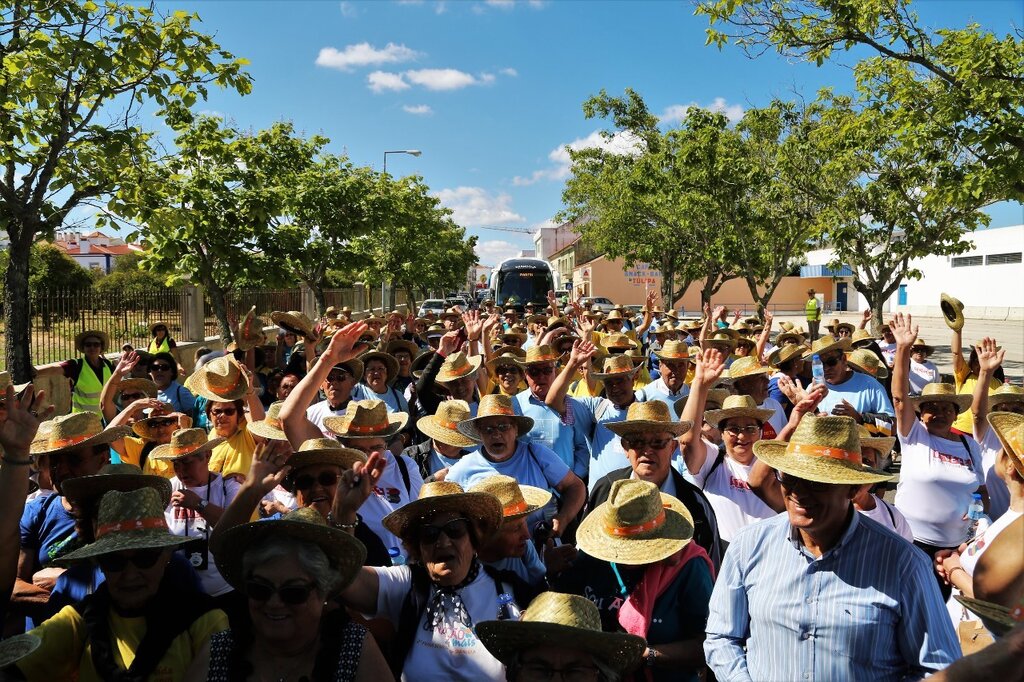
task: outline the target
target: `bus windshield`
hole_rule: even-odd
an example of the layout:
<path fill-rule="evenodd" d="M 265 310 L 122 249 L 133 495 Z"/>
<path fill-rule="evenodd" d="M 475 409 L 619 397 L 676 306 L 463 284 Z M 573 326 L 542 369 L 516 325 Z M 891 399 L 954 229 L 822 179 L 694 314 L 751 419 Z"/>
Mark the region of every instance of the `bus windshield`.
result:
<path fill-rule="evenodd" d="M 547 300 L 547 292 L 553 288 L 553 281 L 550 271 L 538 270 L 517 270 L 509 272 L 502 272 L 498 274 L 498 282 L 496 302 L 497 306 L 514 305 L 523 305 L 527 303 L 546 304 Z"/>

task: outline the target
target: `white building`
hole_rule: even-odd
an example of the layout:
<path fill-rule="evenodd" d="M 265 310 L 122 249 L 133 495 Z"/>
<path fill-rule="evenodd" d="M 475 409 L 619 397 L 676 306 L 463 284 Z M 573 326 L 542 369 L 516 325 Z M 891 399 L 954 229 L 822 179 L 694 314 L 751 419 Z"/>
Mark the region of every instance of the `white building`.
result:
<path fill-rule="evenodd" d="M 549 260 L 552 255 L 562 250 L 574 242 L 580 235 L 573 230 L 575 223 L 567 222 L 556 226 L 542 227 L 534 234 L 533 239 L 535 246 L 533 255 L 544 260 Z"/>
<path fill-rule="evenodd" d="M 119 238 L 112 238 L 99 231 L 85 234 L 75 231 L 66 231 L 58 234 L 54 244 L 62 249 L 83 268 L 102 271 L 108 275 L 112 270 L 115 262 L 118 257 L 132 253 L 141 253 L 143 250 L 141 246 L 134 244 L 126 244 Z"/>

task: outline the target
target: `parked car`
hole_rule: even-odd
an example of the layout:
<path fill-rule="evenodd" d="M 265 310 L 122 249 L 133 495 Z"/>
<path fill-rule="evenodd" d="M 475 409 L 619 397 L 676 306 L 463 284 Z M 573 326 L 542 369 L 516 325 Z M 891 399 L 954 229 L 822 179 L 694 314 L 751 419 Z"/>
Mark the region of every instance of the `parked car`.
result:
<path fill-rule="evenodd" d="M 432 312 L 436 315 L 443 313 L 447 308 L 445 300 L 441 299 L 425 299 L 422 303 L 418 311 L 418 316 L 423 317 Z"/>
<path fill-rule="evenodd" d="M 588 310 L 593 310 L 596 308 L 599 312 L 607 313 L 614 309 L 615 305 L 608 298 L 602 297 L 585 297 L 579 300 L 581 305 Z"/>
<path fill-rule="evenodd" d="M 452 297 L 448 297 L 445 301 L 445 305 L 449 308 L 455 306 L 459 306 L 463 311 L 470 309 L 470 305 L 467 299 L 461 296 L 456 296 Z"/>

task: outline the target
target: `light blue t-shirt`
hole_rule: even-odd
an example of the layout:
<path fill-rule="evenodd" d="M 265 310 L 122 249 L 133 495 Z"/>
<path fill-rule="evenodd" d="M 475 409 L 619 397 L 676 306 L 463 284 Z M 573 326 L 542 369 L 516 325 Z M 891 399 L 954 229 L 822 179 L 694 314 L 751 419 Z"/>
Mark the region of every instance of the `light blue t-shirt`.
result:
<path fill-rule="evenodd" d="M 568 402 L 573 412 L 573 421 L 571 425 L 564 423 L 560 415 L 534 396 L 530 390 L 526 389 L 515 396 L 513 407 L 516 413 L 532 418 L 535 426 L 524 436 L 526 440 L 543 445 L 553 450 L 565 464 L 571 468 L 580 478 L 585 478 L 588 470 L 590 451 L 588 441 L 590 419 L 582 404 L 575 401 Z"/>
<path fill-rule="evenodd" d="M 882 385 L 874 377 L 858 372 L 854 372 L 850 378 L 839 384 L 827 383 L 828 393 L 819 405 L 818 410 L 824 412 L 831 413 L 832 409 L 844 400 L 851 404 L 859 413 L 874 413 L 885 414 L 894 418 L 894 410 L 891 402 Z"/>
<path fill-rule="evenodd" d="M 644 387 L 647 401 L 657 400 L 666 404 L 669 408 L 669 415 L 675 415 L 674 406 L 677 401 L 689 395 L 690 389 L 685 383 L 677 393 L 670 393 L 664 382 L 660 379 L 660 375 L 657 380 L 653 381 Z"/>
<path fill-rule="evenodd" d="M 540 558 L 532 541 L 527 541 L 523 557 L 510 557 L 487 564 L 500 571 L 512 571 L 530 585 L 535 587 L 542 584 L 546 574 L 546 566 Z"/>
<path fill-rule="evenodd" d="M 624 421 L 629 408 L 619 409 L 609 399 L 600 397 L 585 397 L 572 399 L 582 404 L 589 420 L 586 426 L 588 433 L 593 433 L 589 468 L 588 493 L 592 491 L 597 481 L 612 471 L 631 466 L 620 443 L 620 437 L 606 428 L 605 424 Z M 641 402 L 646 399 L 646 393 L 638 390 L 635 394 L 636 401 Z"/>
<path fill-rule="evenodd" d="M 497 463 L 487 459 L 479 450 L 463 456 L 449 471 L 446 480 L 456 482 L 466 490 L 486 478 L 495 474 L 501 474 L 512 477 L 520 484 L 534 486 L 554 493 L 557 485 L 570 473 L 570 469 L 550 448 L 538 443 L 531 443 L 519 440 L 514 455 L 503 461 Z M 554 497 L 547 507 L 530 515 L 527 523 L 531 525 L 554 515 L 555 509 Z"/>
<path fill-rule="evenodd" d="M 390 387 L 382 394 L 377 393 L 368 385 L 360 383 L 353 390 L 353 398 L 361 400 L 372 399 L 382 400 L 386 404 L 388 412 L 398 412 L 409 413 L 409 408 L 407 400 L 397 389 Z M 356 398 L 356 388 L 367 397 L 362 397 Z"/>

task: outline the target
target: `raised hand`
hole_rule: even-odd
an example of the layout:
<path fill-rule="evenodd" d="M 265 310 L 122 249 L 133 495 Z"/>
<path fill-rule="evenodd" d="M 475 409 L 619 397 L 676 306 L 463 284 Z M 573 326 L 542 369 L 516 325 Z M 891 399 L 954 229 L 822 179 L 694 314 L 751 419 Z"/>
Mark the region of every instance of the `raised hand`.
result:
<path fill-rule="evenodd" d="M 356 462 L 351 469 L 343 471 L 338 483 L 332 508 L 332 516 L 343 522 L 350 520 L 370 495 L 382 476 L 387 462 L 381 454 L 375 452 L 370 455 L 366 462 Z"/>
<path fill-rule="evenodd" d="M 726 312 L 726 308 L 720 305 L 715 307 L 711 317 L 712 321 L 717 321 L 724 318 Z"/>
<path fill-rule="evenodd" d="M 802 395 L 799 400 L 794 401 L 794 410 L 802 415 L 805 414 L 813 414 L 817 411 L 817 407 L 829 392 L 827 386 L 820 384 L 815 384 L 809 391 L 805 392 L 801 391 Z M 779 384 L 782 384 L 782 377 L 784 377 L 792 384 L 792 380 L 787 376 L 780 374 Z"/>
<path fill-rule="evenodd" d="M 646 312 L 652 312 L 655 306 L 659 296 L 659 292 L 655 289 L 647 291 L 646 300 Z"/>
<path fill-rule="evenodd" d="M 582 339 L 574 342 L 569 360 L 569 364 L 578 368 L 588 363 L 595 354 L 597 350 L 596 346 L 590 342 Z"/>
<path fill-rule="evenodd" d="M 481 322 L 478 310 L 472 310 L 462 314 L 462 318 L 464 323 L 468 340 L 473 341 L 479 340 L 481 337 L 483 323 Z"/>
<path fill-rule="evenodd" d="M 259 491 L 262 496 L 270 492 L 283 482 L 291 469 L 286 463 L 289 455 L 286 442 L 268 440 L 257 444 L 254 451 L 251 466 L 244 484 Z"/>
<path fill-rule="evenodd" d="M 359 338 L 368 327 L 364 322 L 358 321 L 349 324 L 334 333 L 322 357 L 333 366 L 357 356 L 365 347 L 366 343 L 360 343 Z"/>
<path fill-rule="evenodd" d="M 449 331 L 442 336 L 439 342 L 438 351 L 443 357 L 447 357 L 459 350 L 461 343 L 460 333 L 457 331 Z"/>
<path fill-rule="evenodd" d="M 52 405 L 41 411 L 36 411 L 35 406 L 42 404 L 45 397 L 45 391 L 34 392 L 34 387 L 30 384 L 21 392 L 21 397 L 17 397 L 12 384 L 8 386 L 3 397 L 6 410 L 6 418 L 0 425 L 0 445 L 3 449 L 5 457 L 8 456 L 15 460 L 23 460 L 27 458 L 31 444 L 38 430 L 39 424 L 50 416 L 55 409 Z"/>
<path fill-rule="evenodd" d="M 896 313 L 893 318 L 889 326 L 892 333 L 895 338 L 898 347 L 912 347 L 918 336 L 919 327 L 912 324 L 912 316 L 908 314 Z"/>
<path fill-rule="evenodd" d="M 1005 354 L 1005 350 L 998 347 L 994 338 L 986 337 L 976 346 L 979 365 L 979 369 L 990 373 L 995 372 L 1002 365 Z"/>
<path fill-rule="evenodd" d="M 870 322 L 872 314 L 872 309 L 868 308 L 863 311 L 862 317 L 865 322 Z"/>
<path fill-rule="evenodd" d="M 763 315 L 764 319 L 764 326 L 766 330 L 770 330 L 774 319 L 774 316 L 772 312 L 766 310 Z"/>
<path fill-rule="evenodd" d="M 694 357 L 695 372 L 693 382 L 702 384 L 710 387 L 720 378 L 725 368 L 725 363 L 726 359 L 723 353 L 716 348 L 710 347 L 703 350 L 703 352 Z"/>
<path fill-rule="evenodd" d="M 547 298 L 548 304 L 552 311 L 554 311 L 553 314 L 557 315 L 559 308 L 558 303 L 553 290 L 549 290 L 547 293 Z"/>
<path fill-rule="evenodd" d="M 779 389 L 794 406 L 800 404 L 806 398 L 807 394 L 802 388 L 787 375 L 779 372 L 777 381 L 777 385 Z"/>
<path fill-rule="evenodd" d="M 122 377 L 130 375 L 141 358 L 134 349 L 126 353 L 122 354 L 114 370 L 114 374 L 120 377 Z"/>

